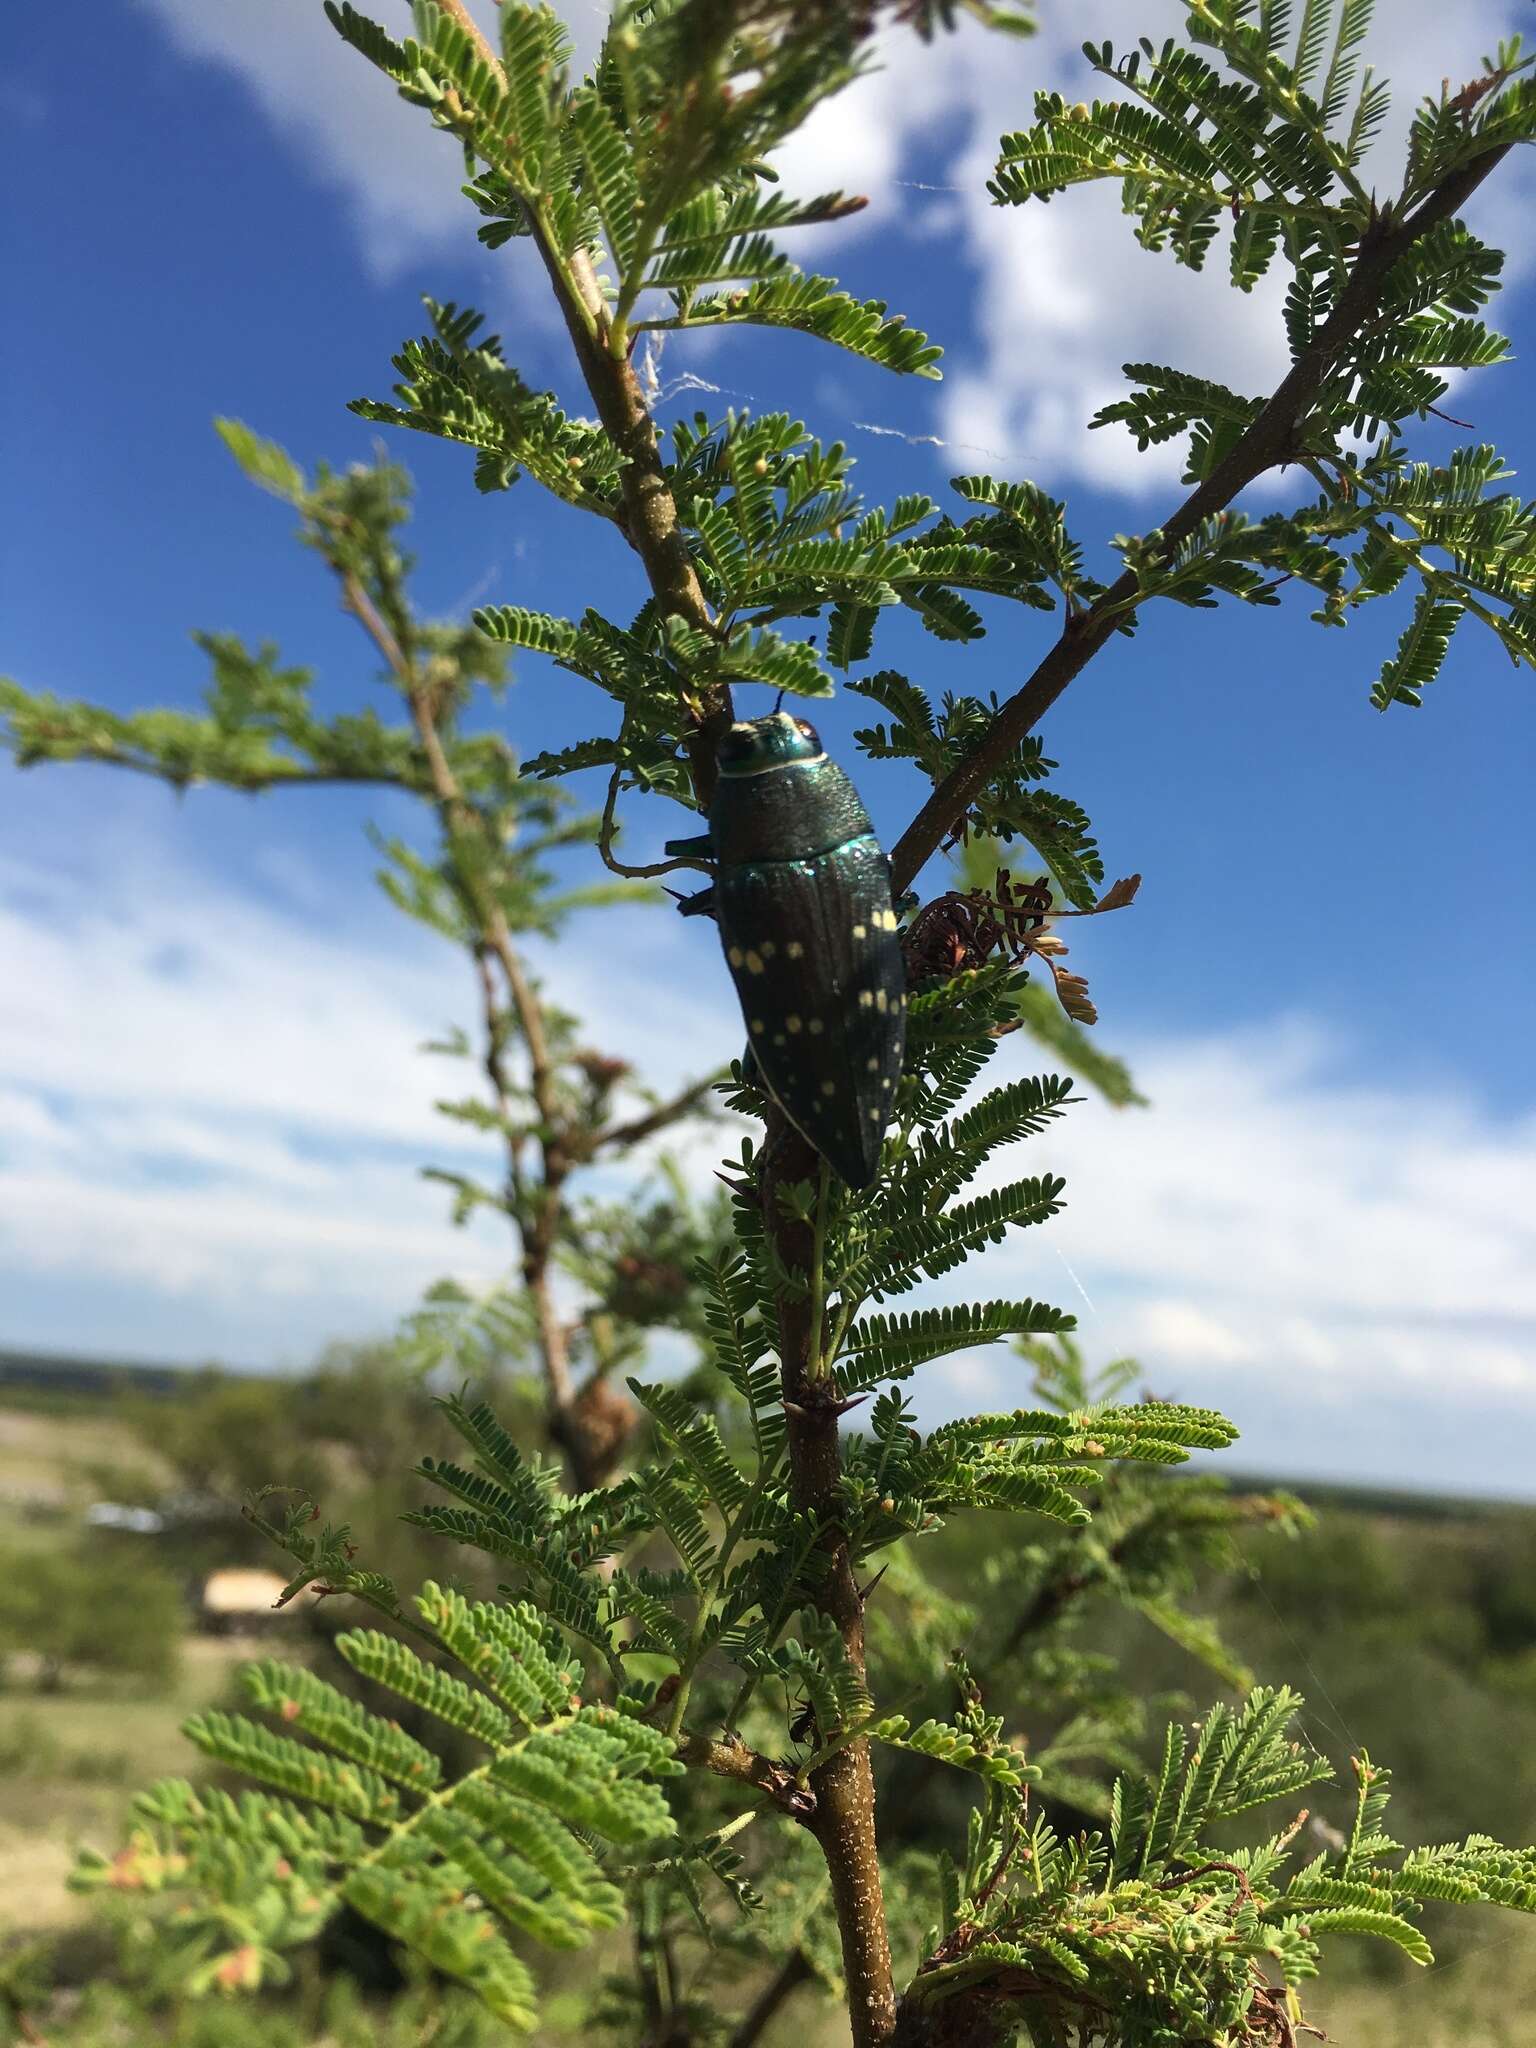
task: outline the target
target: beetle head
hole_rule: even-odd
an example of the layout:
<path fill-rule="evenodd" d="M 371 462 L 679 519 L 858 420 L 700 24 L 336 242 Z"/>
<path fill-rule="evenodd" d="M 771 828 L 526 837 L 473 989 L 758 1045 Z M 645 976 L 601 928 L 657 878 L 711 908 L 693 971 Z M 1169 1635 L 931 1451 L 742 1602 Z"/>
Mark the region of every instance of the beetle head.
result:
<path fill-rule="evenodd" d="M 718 757 L 720 772 L 729 777 L 749 776 L 797 762 L 822 759 L 824 751 L 816 731 L 808 722 L 778 711 L 762 718 L 735 723 L 721 741 Z"/>

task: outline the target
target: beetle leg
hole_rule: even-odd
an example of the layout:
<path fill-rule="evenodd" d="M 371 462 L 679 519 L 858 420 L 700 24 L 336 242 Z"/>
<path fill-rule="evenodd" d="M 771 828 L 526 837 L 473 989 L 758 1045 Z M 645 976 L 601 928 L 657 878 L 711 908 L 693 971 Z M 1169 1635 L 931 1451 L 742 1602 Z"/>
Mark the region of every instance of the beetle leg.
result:
<path fill-rule="evenodd" d="M 666 841 L 663 850 L 667 856 L 681 858 L 712 858 L 714 849 L 710 835 L 705 833 Z"/>
<path fill-rule="evenodd" d="M 674 891 L 670 891 L 678 905 L 679 913 L 684 916 L 715 916 L 714 891 L 713 886 L 685 897 Z"/>

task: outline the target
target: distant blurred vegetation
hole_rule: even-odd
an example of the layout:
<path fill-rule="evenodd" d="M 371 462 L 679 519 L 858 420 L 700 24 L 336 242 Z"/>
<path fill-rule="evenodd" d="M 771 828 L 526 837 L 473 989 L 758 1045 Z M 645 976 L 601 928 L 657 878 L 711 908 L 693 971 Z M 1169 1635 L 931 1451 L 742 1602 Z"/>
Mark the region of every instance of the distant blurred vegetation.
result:
<path fill-rule="evenodd" d="M 472 1580 L 477 1562 L 400 1519 L 419 1499 L 411 1465 L 449 1445 L 429 1387 L 391 1346 L 338 1348 L 299 1381 L 190 1373 L 172 1396 L 122 1387 L 0 1386 L 0 1855 L 0 2037 L 70 2048 L 374 2048 L 485 2048 L 504 2037 L 475 2005 L 406 1978 L 368 1930 L 345 1926 L 280 1999 L 190 2007 L 169 1996 L 143 1940 L 64 1889 L 75 1846 L 115 1847 L 131 1795 L 154 1776 L 192 1767 L 176 1727 L 188 1711 L 233 1693 L 234 1668 L 254 1643 L 198 1631 L 196 1595 L 206 1573 L 233 1564 L 283 1564 L 239 1510 L 244 1498 L 272 1485 L 304 1489 L 356 1530 L 370 1561 L 408 1585 L 434 1573 Z M 1258 1519 L 1201 1572 L 1196 1603 L 1261 1680 L 1299 1679 L 1308 1690 L 1307 1737 L 1338 1760 L 1365 1744 L 1397 1769 L 1397 1828 L 1410 1842 L 1485 1829 L 1516 1841 L 1536 1838 L 1536 1509 L 1301 1486 L 1318 1524 L 1297 1538 Z M 1331 2038 L 1361 2048 L 1511 2048 L 1527 2043 L 1536 1983 L 1536 1941 L 1523 1922 L 1502 1927 L 1478 1926 L 1464 1950 L 1450 1919 L 1429 1929 L 1444 1963 L 1424 1977 L 1389 1954 L 1342 1958 L 1321 2014 Z M 1156 1712 L 1203 1709 L 1219 1683 L 1167 1634 L 1116 1602 L 1084 1607 L 1072 1649 L 1124 1660 Z M 938 1632 L 1030 1569 L 1018 1528 L 999 1525 L 996 1546 L 978 1550 L 976 1528 L 934 1538 L 924 1562 L 955 1608 L 929 1617 Z M 307 1594 L 268 1623 L 268 1639 L 342 1679 L 327 1640 L 357 1616 Z M 890 1785 L 882 1817 L 916 1844 L 954 1818 Z M 159 1533 L 85 1526 L 91 1504 L 153 1510 Z M 536 1438 L 539 1415 L 512 1375 L 491 1391 L 506 1418 Z M 550 2042 L 579 2039 L 586 1999 L 555 1995 L 548 2013 Z M 766 2040 L 822 2048 L 807 2011 L 790 2009 Z M 918 1629 L 895 1572 L 890 1590 L 895 1636 Z M 1052 1738 L 1031 1704 L 1031 1737 Z"/>

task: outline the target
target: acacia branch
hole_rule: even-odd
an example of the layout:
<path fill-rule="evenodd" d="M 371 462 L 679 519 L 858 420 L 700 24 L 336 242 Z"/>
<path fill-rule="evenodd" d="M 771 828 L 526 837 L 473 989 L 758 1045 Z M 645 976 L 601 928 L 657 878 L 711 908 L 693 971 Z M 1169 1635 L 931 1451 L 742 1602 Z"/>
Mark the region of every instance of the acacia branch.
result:
<path fill-rule="evenodd" d="M 864 1607 L 843 1527 L 842 1472 L 839 1419 L 843 1406 L 835 1383 L 818 1368 L 827 1351 L 824 1304 L 809 1279 L 819 1264 L 816 1225 L 795 1220 L 779 1202 L 779 1189 L 821 1176 L 820 1158 L 780 1115 L 772 1113 L 765 1139 L 761 1199 L 765 1222 L 783 1266 L 808 1278 L 803 1292 L 781 1295 L 778 1318 L 780 1373 L 786 1414 L 792 1503 L 823 1529 L 827 1560 L 813 1602 L 835 1624 L 850 1663 L 861 1675 L 866 1669 Z M 818 1809 L 809 1825 L 823 1851 L 841 1940 L 853 2048 L 880 2048 L 893 2037 L 897 2009 L 875 1820 L 874 1780 L 867 1739 L 859 1738 L 840 1747 L 809 1774 Z"/>
<path fill-rule="evenodd" d="M 567 259 L 556 246 L 536 206 L 525 203 L 529 227 L 562 312 L 577 360 L 603 428 L 620 454 L 626 535 L 638 554 L 659 607 L 713 637 L 719 632 L 696 575 L 646 399 L 623 347 L 610 346 L 609 316 L 584 258 Z M 812 1826 L 825 1857 L 842 1943 L 854 2048 L 880 2048 L 895 2031 L 896 2004 L 874 1818 L 874 1784 L 867 1743 L 860 1739 L 839 1751 L 812 1775 L 817 1808 Z M 781 1376 L 790 1412 L 789 1457 L 795 1503 L 829 1527 L 830 1571 L 815 1600 L 834 1621 L 858 1670 L 864 1667 L 863 1609 L 846 1542 L 838 1531 L 841 1467 L 836 1411 L 815 1402 L 810 1376 L 821 1347 L 799 1305 L 787 1302 L 781 1308 Z M 718 744 L 733 716 L 729 687 L 716 682 L 681 698 L 680 725 L 698 807 L 706 811 L 715 781 Z M 762 1176 L 767 1226 L 788 1269 L 811 1271 L 810 1233 L 781 1215 L 774 1197 L 780 1173 L 806 1178 L 807 1148 L 793 1134 L 770 1127 L 768 1143 L 778 1162 Z M 448 7 L 493 67 L 496 59 L 459 0 Z"/>
<path fill-rule="evenodd" d="M 29 760 L 26 747 L 13 747 L 18 768 L 36 766 L 38 760 L 72 758 L 98 765 L 107 765 L 144 775 L 183 791 L 195 783 L 215 781 L 242 794 L 259 795 L 278 788 L 342 785 L 415 789 L 415 785 L 400 775 L 379 770 L 309 769 L 299 764 L 263 771 L 229 772 L 221 769 L 215 774 L 196 769 L 179 770 L 157 760 L 145 759 L 101 742 L 80 747 L 72 757 L 39 755 Z M 51 736 L 45 732 L 35 735 L 35 743 L 47 744 Z"/>
<path fill-rule="evenodd" d="M 584 249 L 568 254 L 559 248 L 539 207 L 524 195 L 523 208 L 532 239 L 545 268 L 601 425 L 623 459 L 619 477 L 624 509 L 623 531 L 641 560 L 652 590 L 663 609 L 713 637 L 718 631 L 692 562 L 646 399 L 623 346 L 611 347 L 609 312 L 591 262 Z M 694 786 L 704 809 L 714 784 L 716 747 L 733 716 L 729 686 L 713 682 L 697 693 L 685 693 L 680 704 L 680 728 Z M 443 0 L 444 10 L 463 28 L 504 89 L 507 77 L 498 56 L 461 0 Z"/>
<path fill-rule="evenodd" d="M 490 950 L 483 945 L 476 948 L 475 955 L 481 989 L 483 1022 L 485 1038 L 482 1064 L 493 1094 L 504 1135 L 507 1164 L 506 1192 L 509 1206 L 520 1214 L 526 1191 L 522 1163 L 522 1138 L 515 1125 L 511 1084 L 502 1055 L 502 1023 Z"/>
<path fill-rule="evenodd" d="M 1063 1571 L 1042 1584 L 1027 1607 L 1017 1617 L 996 1654 L 999 1663 L 1016 1655 L 1030 1637 L 1050 1628 L 1079 1597 L 1104 1585 L 1123 1561 L 1152 1518 L 1149 1513 L 1121 1533 L 1098 1564 Z"/>
<path fill-rule="evenodd" d="M 1351 274 L 1330 317 L 1226 456 L 1163 524 L 1160 554 L 1165 560 L 1209 518 L 1227 508 L 1241 492 L 1268 471 L 1301 459 L 1305 452 L 1298 433 L 1332 368 L 1376 311 L 1382 290 L 1394 266 L 1429 230 L 1454 216 L 1508 152 L 1507 144 L 1485 152 L 1454 171 L 1399 223 L 1384 210 L 1362 236 Z M 1061 636 L 1017 693 L 1004 704 L 975 750 L 938 785 L 893 848 L 891 862 L 894 889 L 905 890 L 926 862 L 960 824 L 968 810 L 1012 752 L 1107 642 L 1144 595 L 1138 577 L 1128 569 L 1085 611 L 1068 617 Z"/>
<path fill-rule="evenodd" d="M 678 1744 L 678 1756 L 687 1765 L 762 1791 L 791 1818 L 809 1825 L 817 1809 L 816 1793 L 799 1784 L 791 1768 L 755 1751 L 735 1737 L 722 1742 L 696 1733 L 683 1735 Z"/>
<path fill-rule="evenodd" d="M 669 1101 L 626 1123 L 612 1126 L 600 1132 L 593 1142 L 593 1150 L 606 1147 L 629 1148 L 689 1114 L 712 1090 L 720 1076 L 711 1075 L 693 1083 Z"/>
<path fill-rule="evenodd" d="M 463 905 L 478 927 L 473 948 L 479 963 L 488 955 L 498 963 L 528 1055 L 531 1090 L 538 1113 L 542 1176 L 536 1190 L 524 1186 L 514 1133 L 506 1130 L 510 1185 L 520 1194 L 511 1214 L 522 1250 L 521 1274 L 533 1308 L 548 1399 L 551 1433 L 567 1452 L 578 1489 L 586 1490 L 598 1482 L 578 1432 L 571 1427 L 577 1396 L 572 1377 L 568 1336 L 555 1305 L 550 1273 L 563 1210 L 562 1190 L 574 1162 L 558 1097 L 557 1077 L 540 1003 L 512 941 L 505 915 L 482 879 L 456 860 Z M 356 616 L 385 659 L 405 697 L 415 723 L 450 856 L 460 836 L 487 831 L 485 822 L 464 796 L 440 737 L 434 697 L 354 570 L 342 572 L 343 604 Z M 487 1072 L 504 1110 L 507 1090 L 500 1060 L 494 993 L 481 973 L 486 1008 Z"/>
<path fill-rule="evenodd" d="M 798 1946 L 791 1950 L 776 1974 L 770 1979 L 730 2037 L 728 2048 L 754 2048 L 781 2007 L 797 1988 L 813 1979 L 814 1973 L 804 1951 Z"/>

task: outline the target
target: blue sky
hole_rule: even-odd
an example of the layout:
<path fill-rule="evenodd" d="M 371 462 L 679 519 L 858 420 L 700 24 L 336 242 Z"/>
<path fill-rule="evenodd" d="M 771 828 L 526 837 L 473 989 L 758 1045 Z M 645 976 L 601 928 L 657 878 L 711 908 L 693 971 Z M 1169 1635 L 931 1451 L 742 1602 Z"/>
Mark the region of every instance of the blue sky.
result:
<path fill-rule="evenodd" d="M 1365 693 L 1402 620 L 1385 605 L 1343 634 L 1322 635 L 1299 603 L 1277 614 L 1162 612 L 1074 687 L 1045 729 L 1061 782 L 1094 816 L 1111 870 L 1147 877 L 1136 909 L 1079 933 L 1108 1045 L 1132 1056 L 1152 1111 L 1080 1110 L 1032 1161 L 1070 1174 L 1070 1212 L 972 1271 L 971 1291 L 1033 1290 L 1079 1308 L 1094 1350 L 1140 1352 L 1162 1390 L 1223 1402 L 1245 1427 L 1244 1463 L 1529 1493 L 1536 1386 L 1536 1106 L 1529 1061 L 1536 714 L 1530 680 L 1468 628 L 1423 712 L 1377 717 Z M 209 426 L 232 412 L 310 461 L 365 456 L 374 438 L 344 402 L 388 391 L 390 352 L 420 325 L 420 293 L 484 305 L 514 361 L 576 402 L 552 318 L 518 252 L 482 252 L 446 146 L 335 38 L 312 0 L 210 10 L 198 0 L 102 0 L 87 38 L 63 11 L 42 12 L 3 89 L 12 214 L 1 664 L 27 683 L 120 706 L 193 701 L 204 679 L 192 627 L 270 639 L 321 675 L 323 704 L 365 703 L 375 690 L 366 651 L 276 506 L 242 481 Z M 489 1283 L 504 1261 L 494 1229 L 455 1234 L 416 1164 L 451 1156 L 429 1106 L 446 1083 L 414 1047 L 472 1005 L 459 964 L 398 930 L 373 887 L 364 823 L 405 824 L 378 798 L 171 796 L 105 769 L 18 773 L 0 763 L 0 1342 L 299 1366 L 328 1338 L 385 1329 L 441 1271 Z M 1032 477 L 1069 498 L 1073 529 L 1095 548 L 1177 503 L 1176 460 L 1083 428 L 1130 359 L 1170 360 L 1262 391 L 1283 363 L 1273 293 L 1245 299 L 1135 248 L 1108 192 L 1002 214 L 979 197 L 996 134 L 1027 119 L 1034 85 L 1070 81 L 1077 37 L 1176 27 L 1167 0 L 1085 0 L 1033 44 L 892 45 L 888 65 L 797 144 L 785 173 L 798 188 L 868 190 L 869 213 L 805 251 L 946 342 L 945 382 L 910 385 L 803 341 L 741 338 L 660 363 L 671 409 L 771 404 L 849 442 L 872 500 L 976 468 Z M 460 452 L 399 436 L 419 485 L 420 601 L 445 614 L 488 598 L 621 613 L 638 588 L 630 563 L 528 485 L 482 500 Z M 540 967 L 601 1043 L 635 1051 L 662 1082 L 733 1049 L 737 1028 L 710 933 L 656 918 L 582 926 Z M 1376 44 L 1406 109 L 1418 91 L 1471 71 L 1518 5 L 1391 0 Z M 937 689 L 1012 689 L 1045 645 L 1051 621 L 1003 614 L 969 653 L 898 631 L 877 651 Z M 499 719 L 525 753 L 584 730 L 583 685 L 527 661 Z M 1527 470 L 1531 388 L 1523 359 L 1459 388 L 1454 406 Z M 928 1411 L 1014 1398 L 1013 1368 L 989 1353 L 930 1371 Z M 1532 185 L 1523 163 L 1502 171 L 1478 219 L 1522 249 Z M 1497 314 L 1523 354 L 1536 313 L 1520 264 Z M 862 776 L 888 837 L 912 807 L 910 782 Z M 679 828 L 659 804 L 630 820 L 637 847 Z M 821 719 L 835 747 L 862 718 L 848 698 Z"/>

